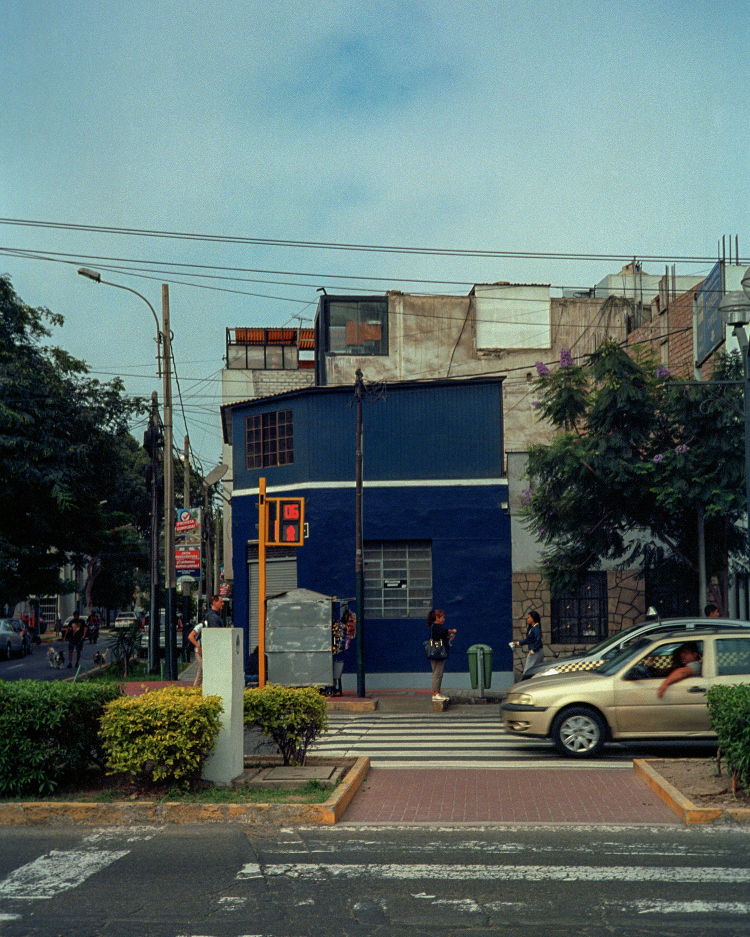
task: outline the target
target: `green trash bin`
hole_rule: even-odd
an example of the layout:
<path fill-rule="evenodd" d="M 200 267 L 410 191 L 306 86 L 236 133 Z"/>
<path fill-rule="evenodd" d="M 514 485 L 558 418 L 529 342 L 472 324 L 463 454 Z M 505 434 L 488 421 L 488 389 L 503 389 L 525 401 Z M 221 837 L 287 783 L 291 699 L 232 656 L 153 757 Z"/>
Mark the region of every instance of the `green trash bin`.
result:
<path fill-rule="evenodd" d="M 479 685 L 480 671 L 481 669 L 482 683 L 483 689 L 489 689 L 491 684 L 493 657 L 493 652 L 490 646 L 482 644 L 476 644 L 469 647 L 467 652 L 471 685 L 472 689 L 477 689 Z"/>

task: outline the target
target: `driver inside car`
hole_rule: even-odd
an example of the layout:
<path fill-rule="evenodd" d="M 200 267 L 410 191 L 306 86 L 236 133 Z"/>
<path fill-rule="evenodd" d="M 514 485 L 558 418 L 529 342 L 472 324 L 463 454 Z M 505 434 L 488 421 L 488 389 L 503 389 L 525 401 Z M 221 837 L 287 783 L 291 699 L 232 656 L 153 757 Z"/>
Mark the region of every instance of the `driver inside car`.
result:
<path fill-rule="evenodd" d="M 675 650 L 673 657 L 673 668 L 669 674 L 664 680 L 657 691 L 657 697 L 662 698 L 667 688 L 671 685 L 688 677 L 701 675 L 702 668 L 700 651 L 697 642 L 690 641 L 683 644 Z"/>

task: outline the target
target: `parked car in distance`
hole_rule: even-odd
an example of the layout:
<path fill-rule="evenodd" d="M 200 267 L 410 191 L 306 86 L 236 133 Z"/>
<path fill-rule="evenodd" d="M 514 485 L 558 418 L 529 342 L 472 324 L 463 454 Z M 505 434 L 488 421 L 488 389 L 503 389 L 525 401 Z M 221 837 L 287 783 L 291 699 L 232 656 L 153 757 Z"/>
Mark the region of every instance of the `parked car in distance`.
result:
<path fill-rule="evenodd" d="M 149 615 L 147 614 L 144 619 L 138 638 L 138 652 L 140 657 L 144 658 L 148 656 L 149 638 Z M 165 651 L 165 609 L 160 609 L 159 642 L 160 656 L 164 657 Z M 181 617 L 178 615 L 176 621 L 176 641 L 178 652 L 182 647 L 182 635 L 183 629 Z"/>
<path fill-rule="evenodd" d="M 577 671 L 595 670 L 602 662 L 612 659 L 622 648 L 633 644 L 643 637 L 649 637 L 673 631 L 693 631 L 697 629 L 718 627 L 730 629 L 750 628 L 750 622 L 741 620 L 708 618 L 689 618 L 659 619 L 654 612 L 654 616 L 610 636 L 585 653 L 575 656 L 547 661 L 530 668 L 521 676 L 522 681 L 541 676 L 549 676 Z"/>
<path fill-rule="evenodd" d="M 137 623 L 140 624 L 142 620 L 138 614 L 134 612 L 119 612 L 114 623 L 115 629 L 126 629 Z"/>
<path fill-rule="evenodd" d="M 32 652 L 31 638 L 25 628 L 23 620 L 11 618 L 2 618 L 0 622 L 0 655 L 8 661 L 15 654 L 22 657 Z"/>
<path fill-rule="evenodd" d="M 709 718 L 705 695 L 712 685 L 730 685 L 750 682 L 750 632 L 747 628 L 727 629 L 714 621 L 713 625 L 687 632 L 683 630 L 640 639 L 600 665 L 596 671 L 580 671 L 546 677 L 538 677 L 527 683 L 516 684 L 500 707 L 505 728 L 510 734 L 550 739 L 561 754 L 577 758 L 590 757 L 600 753 L 606 741 L 715 738 Z M 665 678 L 673 670 L 673 655 L 687 642 L 697 644 L 701 659 L 700 673 L 671 684 L 661 698 L 656 694 Z"/>

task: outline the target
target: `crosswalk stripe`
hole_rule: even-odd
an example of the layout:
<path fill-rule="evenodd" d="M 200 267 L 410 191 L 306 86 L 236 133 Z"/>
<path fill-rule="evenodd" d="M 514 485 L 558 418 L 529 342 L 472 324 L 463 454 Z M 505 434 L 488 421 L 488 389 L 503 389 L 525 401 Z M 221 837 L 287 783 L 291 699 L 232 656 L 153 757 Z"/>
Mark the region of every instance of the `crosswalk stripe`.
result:
<path fill-rule="evenodd" d="M 343 757 L 368 756 L 373 768 L 507 768 L 539 767 L 550 768 L 590 768 L 591 764 L 559 757 L 546 740 L 518 738 L 506 732 L 495 710 L 473 710 L 464 714 L 452 714 L 449 719 L 433 713 L 363 714 L 331 713 L 328 718 L 329 730 L 311 747 L 310 754 Z M 597 768 L 632 770 L 632 756 L 614 754 L 604 762 L 597 762 Z"/>
<path fill-rule="evenodd" d="M 128 854 L 129 850 L 74 849 L 65 851 L 53 851 L 11 872 L 0 884 L 0 896 L 20 900 L 50 899 L 61 893 L 79 885 L 87 878 L 105 868 L 113 862 Z"/>

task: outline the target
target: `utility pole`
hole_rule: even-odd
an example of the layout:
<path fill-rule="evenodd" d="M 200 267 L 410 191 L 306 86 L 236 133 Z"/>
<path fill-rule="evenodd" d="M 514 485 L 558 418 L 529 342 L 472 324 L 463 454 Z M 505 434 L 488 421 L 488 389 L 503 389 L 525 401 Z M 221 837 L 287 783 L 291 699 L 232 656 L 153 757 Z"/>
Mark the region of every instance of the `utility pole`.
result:
<path fill-rule="evenodd" d="M 184 471 L 183 498 L 183 507 L 189 510 L 191 505 L 190 482 L 189 446 L 189 436 L 185 434 L 184 441 L 183 459 Z"/>
<path fill-rule="evenodd" d="M 176 645 L 175 606 L 176 577 L 175 570 L 175 512 L 171 370 L 171 337 L 168 284 L 162 284 L 162 308 L 164 399 L 163 415 L 164 431 L 164 533 L 165 565 L 165 666 L 167 680 L 177 680 L 178 676 Z"/>
<path fill-rule="evenodd" d="M 363 453 L 362 449 L 363 431 L 363 422 L 362 403 L 365 392 L 362 371 L 358 368 L 355 374 L 356 421 L 355 508 L 355 560 L 357 624 L 356 645 L 357 697 L 365 697 L 364 651 L 363 653 L 365 616 L 364 603 L 364 565 L 363 552 L 362 471 Z"/>
<path fill-rule="evenodd" d="M 151 395 L 151 406 L 147 436 L 149 442 L 151 491 L 150 522 L 150 601 L 148 657 L 148 668 L 150 673 L 156 673 L 159 669 L 159 565 L 158 496 L 158 440 L 159 436 L 158 415 L 158 394 L 154 390 Z"/>

